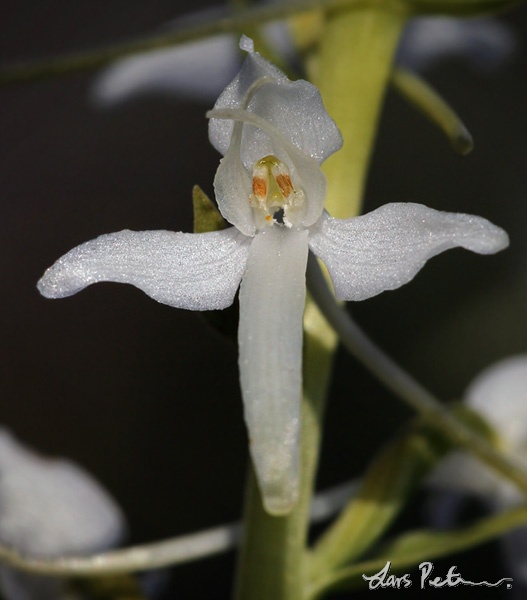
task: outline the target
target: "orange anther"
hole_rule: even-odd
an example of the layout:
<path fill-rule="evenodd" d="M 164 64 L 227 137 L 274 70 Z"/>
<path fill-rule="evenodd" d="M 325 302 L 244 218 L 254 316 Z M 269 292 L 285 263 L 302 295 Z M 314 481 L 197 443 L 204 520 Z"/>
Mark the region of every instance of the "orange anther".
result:
<path fill-rule="evenodd" d="M 252 190 L 254 195 L 259 198 L 265 199 L 267 195 L 267 188 L 266 181 L 262 178 L 257 177 L 253 177 L 252 186 Z"/>
<path fill-rule="evenodd" d="M 281 174 L 276 177 L 276 181 L 284 198 L 288 198 L 292 192 L 294 188 L 289 175 L 285 174 Z"/>

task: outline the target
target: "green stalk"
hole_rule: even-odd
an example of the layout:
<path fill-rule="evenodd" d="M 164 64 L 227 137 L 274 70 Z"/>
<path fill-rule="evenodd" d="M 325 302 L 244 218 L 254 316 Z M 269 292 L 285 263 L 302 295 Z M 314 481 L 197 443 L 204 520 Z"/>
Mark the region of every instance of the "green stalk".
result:
<path fill-rule="evenodd" d="M 323 166 L 327 177 L 329 194 L 326 204 L 327 211 L 337 218 L 347 218 L 360 214 L 367 172 L 385 92 L 391 73 L 392 58 L 407 17 L 406 11 L 393 7 L 385 10 L 376 5 L 335 12 L 330 15 L 322 37 L 316 81 L 328 112 L 336 122 L 343 136 L 344 144 L 341 150 L 330 157 Z"/>
<path fill-rule="evenodd" d="M 244 523 L 244 533 L 240 552 L 235 596 L 237 600 L 300 600 L 304 594 L 305 576 L 304 572 L 309 513 L 318 459 L 325 402 L 336 344 L 336 336 L 315 305 L 309 299 L 304 318 L 305 331 L 304 344 L 304 393 L 302 401 L 301 470 L 300 499 L 290 514 L 284 517 L 274 517 L 265 512 L 252 468 L 248 479 Z"/>

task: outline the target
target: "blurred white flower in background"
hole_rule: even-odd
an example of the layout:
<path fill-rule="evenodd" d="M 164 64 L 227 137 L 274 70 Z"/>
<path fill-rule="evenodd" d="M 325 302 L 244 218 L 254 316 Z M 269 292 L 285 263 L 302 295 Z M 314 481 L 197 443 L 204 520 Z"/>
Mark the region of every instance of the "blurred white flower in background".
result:
<path fill-rule="evenodd" d="M 490 366 L 478 375 L 466 391 L 464 401 L 470 408 L 478 412 L 496 432 L 501 448 L 504 453 L 527 468 L 527 354 L 510 357 Z M 436 496 L 431 503 L 431 516 L 435 524 L 443 527 L 450 526 L 455 522 L 462 507 L 463 496 L 459 493 L 471 494 L 481 499 L 490 510 L 497 512 L 525 502 L 525 497 L 515 486 L 487 469 L 478 461 L 464 452 L 457 451 L 448 455 L 439 465 L 428 480 L 431 485 L 455 493 Z M 507 565 L 511 570 L 515 582 L 522 585 L 521 592 L 515 584 L 515 592 L 523 599 L 527 591 L 527 527 L 521 527 L 505 535 L 501 539 Z"/>
<path fill-rule="evenodd" d="M 85 555 L 111 548 L 119 544 L 124 537 L 126 529 L 124 516 L 116 503 L 104 489 L 87 473 L 79 466 L 67 460 L 44 458 L 21 444 L 5 429 L 0 429 L 0 543 L 32 558 L 51 558 L 63 556 Z M 59 579 L 28 574 L 5 566 L 0 566 L 0 588 L 3 596 L 8 600 L 60 600 L 63 596 L 63 582 Z"/>
<path fill-rule="evenodd" d="M 108 107 L 139 96 L 155 94 L 199 101 L 208 104 L 213 103 L 239 70 L 243 61 L 243 56 L 239 49 L 239 36 L 235 34 L 221 34 L 174 47 L 140 54 L 117 61 L 104 70 L 96 78 L 91 94 L 92 98 L 97 105 Z M 261 34 L 283 57 L 290 58 L 294 55 L 294 47 L 285 22 L 277 21 L 262 25 Z M 175 29 L 216 16 L 224 16 L 228 12 L 224 9 L 212 9 L 197 12 L 167 24 L 165 29 Z"/>
<path fill-rule="evenodd" d="M 527 468 L 527 355 L 520 355 L 505 359 L 489 367 L 479 374 L 467 389 L 463 401 L 472 409 L 479 413 L 495 430 L 498 436 L 503 452 L 520 462 Z M 486 468 L 477 460 L 465 453 L 458 451 L 447 456 L 432 476 L 433 481 L 439 484 L 444 483 L 461 490 L 480 495 L 497 507 L 504 508 L 522 502 L 524 496 L 513 484 L 498 476 Z"/>
<path fill-rule="evenodd" d="M 92 100 L 101 107 L 110 107 L 135 98 L 151 94 L 191 99 L 206 103 L 213 101 L 239 70 L 243 57 L 238 49 L 236 34 L 222 34 L 170 48 L 148 52 L 117 61 L 101 72 L 95 80 L 91 93 Z M 455 58 L 480 71 L 494 69 L 505 63 L 517 47 L 516 37 L 509 27 L 496 19 L 487 18 L 467 19 L 457 19 L 446 17 L 422 17 L 411 20 L 404 32 L 396 59 L 396 64 L 420 71 L 431 68 L 442 60 Z M 261 33 L 265 40 L 288 62 L 294 61 L 295 51 L 290 29 L 285 21 L 276 21 L 262 26 Z M 226 11 L 202 11 L 173 22 L 167 26 L 175 29 Z"/>

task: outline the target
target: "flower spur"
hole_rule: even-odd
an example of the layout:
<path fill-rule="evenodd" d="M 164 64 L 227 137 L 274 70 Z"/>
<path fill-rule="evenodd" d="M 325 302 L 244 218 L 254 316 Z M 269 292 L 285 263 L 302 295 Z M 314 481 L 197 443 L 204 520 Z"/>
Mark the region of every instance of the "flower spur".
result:
<path fill-rule="evenodd" d="M 299 474 L 300 403 L 302 386 L 302 322 L 306 290 L 305 275 L 309 249 L 325 262 L 338 297 L 344 300 L 362 300 L 409 282 L 429 258 L 456 245 L 482 254 L 495 253 L 508 245 L 506 232 L 477 216 L 439 212 L 414 203 L 388 204 L 364 216 L 341 221 L 325 214 L 326 181 L 319 164 L 341 147 L 342 140 L 337 127 L 325 110 L 318 90 L 305 80 L 289 81 L 284 74 L 254 51 L 252 41 L 242 36 L 241 47 L 248 55 L 241 70 L 220 96 L 209 116 L 209 140 L 223 155 L 213 184 L 220 213 L 234 226 L 222 231 L 198 234 L 163 231 L 132 232 L 127 230 L 102 236 L 72 249 L 47 270 L 37 286 L 45 297 L 58 298 L 74 294 L 94 282 L 109 281 L 133 284 L 157 301 L 174 307 L 196 310 L 223 309 L 232 303 L 240 282 L 239 365 L 244 411 L 250 439 L 250 449 L 265 507 L 273 515 L 287 514 L 297 501 Z"/>

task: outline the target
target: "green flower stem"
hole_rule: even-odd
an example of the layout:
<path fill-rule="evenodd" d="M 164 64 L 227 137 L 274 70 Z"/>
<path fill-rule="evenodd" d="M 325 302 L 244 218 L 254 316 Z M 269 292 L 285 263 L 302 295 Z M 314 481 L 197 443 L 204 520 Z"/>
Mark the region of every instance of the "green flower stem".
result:
<path fill-rule="evenodd" d="M 365 182 L 364 174 L 368 166 L 386 87 L 390 78 L 393 55 L 408 15 L 404 10 L 392 3 L 392 8 L 383 10 L 377 3 L 333 13 L 329 16 L 321 41 L 318 74 L 315 78 L 327 110 L 340 129 L 344 140 L 343 148 L 324 163 L 324 170 L 328 180 L 328 196 L 325 206 L 331 215 L 340 218 L 346 218 L 360 214 Z"/>
<path fill-rule="evenodd" d="M 304 495 L 289 515 L 285 517 L 273 517 L 265 512 L 262 505 L 259 491 L 253 470 L 251 465 L 247 485 L 245 505 L 244 532 L 239 557 L 235 596 L 239 600 L 266 600 L 272 598 L 278 600 L 300 600 L 302 596 L 302 564 L 304 553 L 304 544 L 300 534 L 304 518 Z"/>
<path fill-rule="evenodd" d="M 301 468 L 300 499 L 290 514 L 284 517 L 274 517 L 266 513 L 263 508 L 254 474 L 251 469 L 247 490 L 243 537 L 239 561 L 235 596 L 237 600 L 302 600 L 304 593 L 305 575 L 304 571 L 309 514 L 318 459 L 325 400 L 332 368 L 336 337 L 329 325 L 312 302 L 308 300 L 304 320 L 305 327 L 304 346 L 304 393 L 302 401 Z"/>
<path fill-rule="evenodd" d="M 461 446 L 476 456 L 495 472 L 510 480 L 527 496 L 527 473 L 521 465 L 496 450 L 480 436 L 475 434 L 443 404 L 394 362 L 380 349 L 369 338 L 352 320 L 336 301 L 326 282 L 316 259 L 311 255 L 308 265 L 308 280 L 310 292 L 325 316 L 338 333 L 341 341 L 348 351 L 364 364 L 384 385 L 414 409 L 432 426 L 456 444 Z"/>
<path fill-rule="evenodd" d="M 395 68 L 392 74 L 392 83 L 397 90 L 402 95 L 445 133 L 454 151 L 462 155 L 468 154 L 473 148 L 473 138 L 458 115 L 434 89 L 419 76 L 405 69 Z"/>

